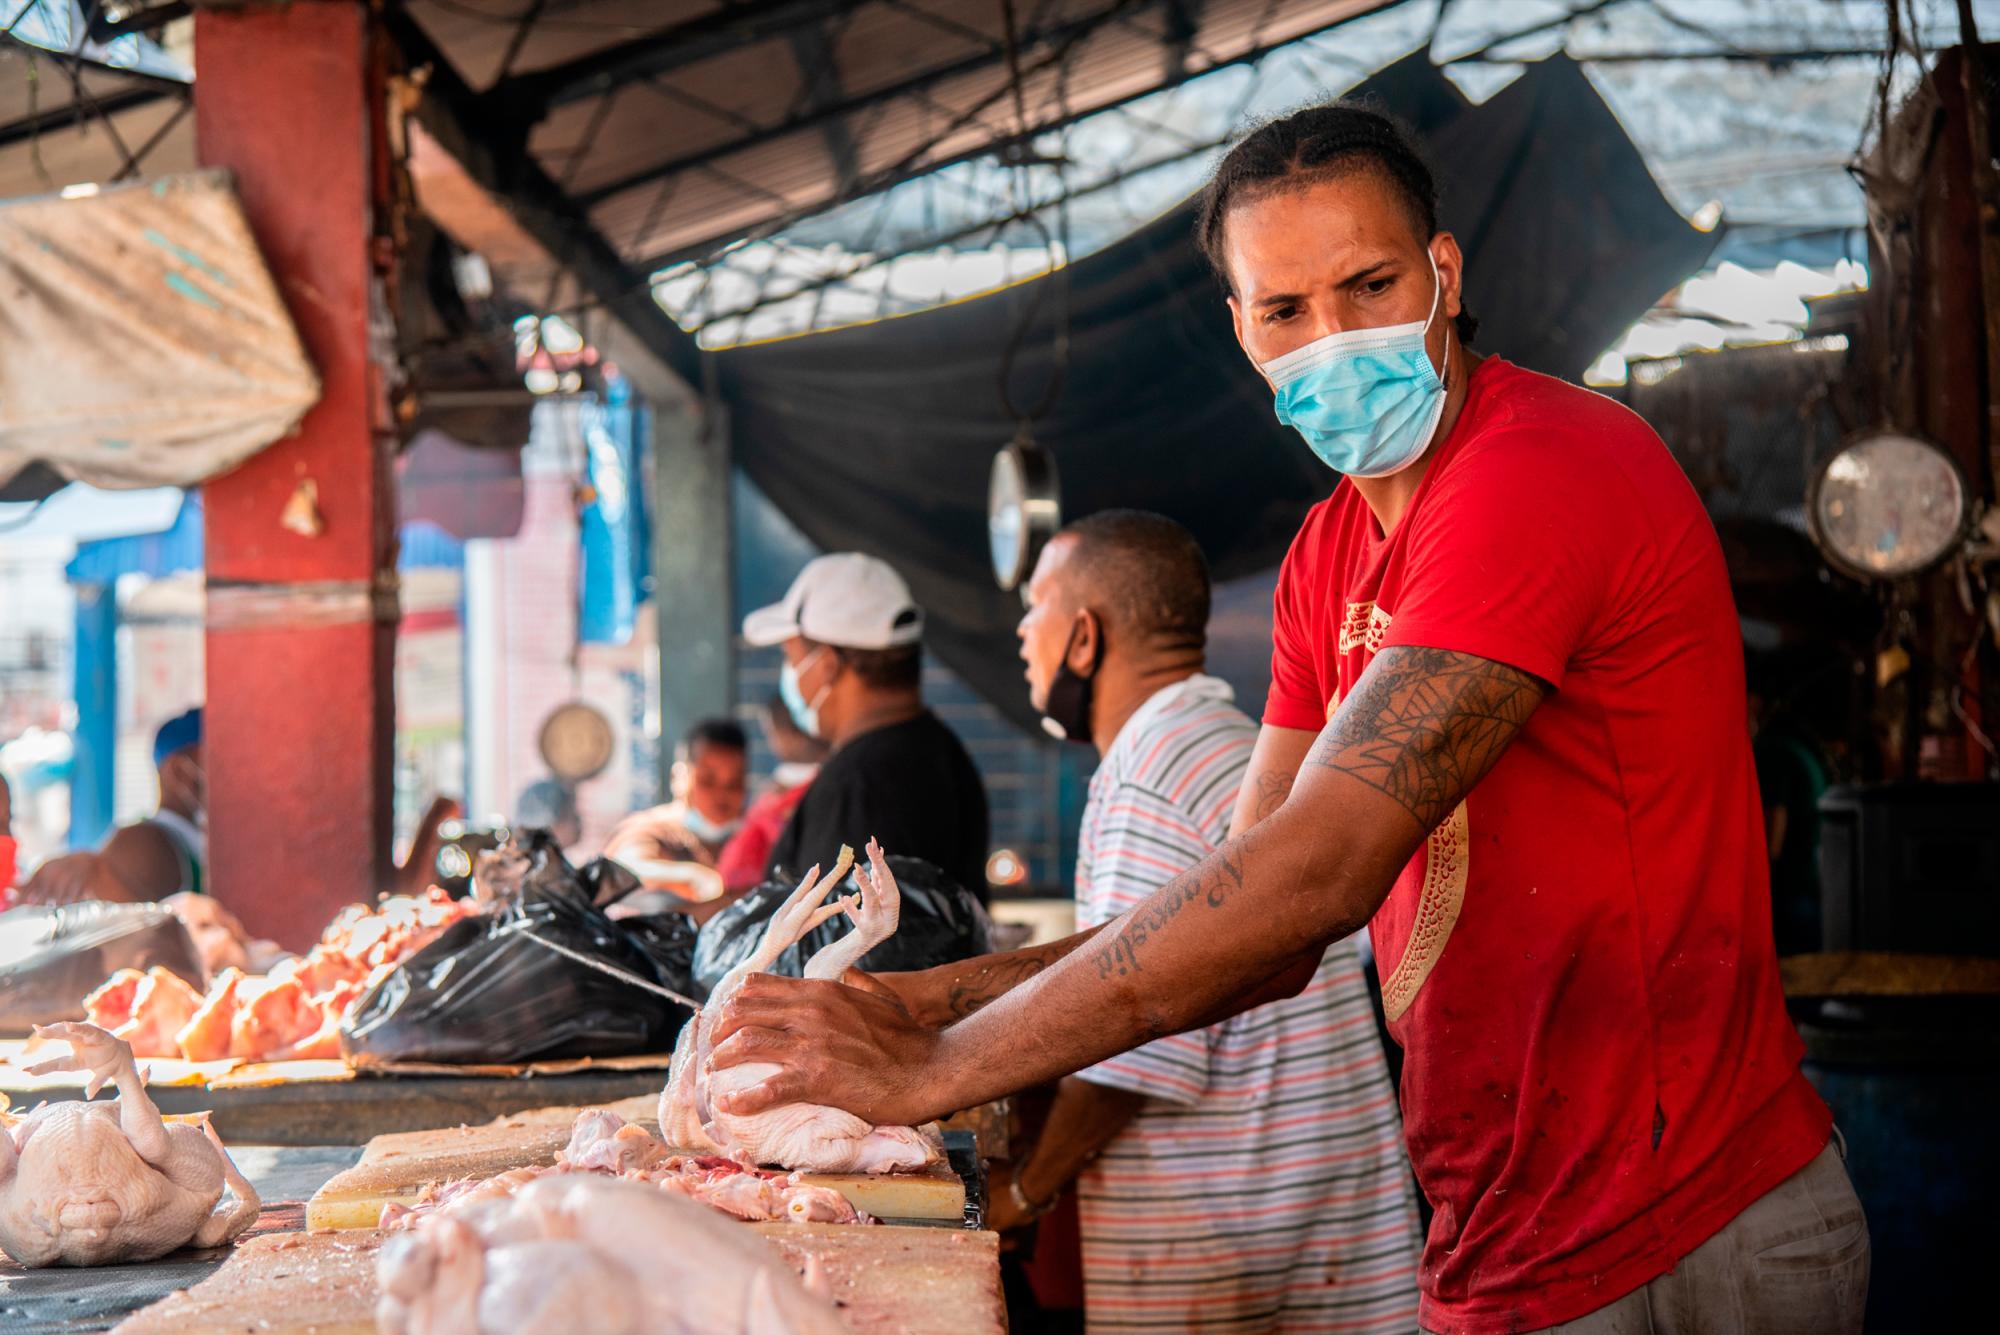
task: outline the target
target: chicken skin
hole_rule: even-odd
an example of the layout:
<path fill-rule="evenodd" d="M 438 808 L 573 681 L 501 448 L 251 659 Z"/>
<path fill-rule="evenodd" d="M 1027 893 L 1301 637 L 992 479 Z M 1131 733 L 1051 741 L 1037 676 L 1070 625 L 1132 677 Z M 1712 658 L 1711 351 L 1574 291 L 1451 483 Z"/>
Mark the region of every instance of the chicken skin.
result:
<path fill-rule="evenodd" d="M 68 1042 L 73 1053 L 31 1066 L 32 1072 L 88 1071 L 87 1097 L 92 1099 L 108 1081 L 120 1091 L 114 1103 L 67 1101 L 44 1106 L 0 1134 L 0 1249 L 24 1266 L 83 1266 L 152 1260 L 183 1247 L 213 1247 L 232 1241 L 255 1220 L 261 1203 L 257 1192 L 235 1167 L 209 1125 L 166 1124 L 148 1096 L 128 1043 L 89 1023 L 61 1023 L 36 1030 L 38 1037 Z"/>

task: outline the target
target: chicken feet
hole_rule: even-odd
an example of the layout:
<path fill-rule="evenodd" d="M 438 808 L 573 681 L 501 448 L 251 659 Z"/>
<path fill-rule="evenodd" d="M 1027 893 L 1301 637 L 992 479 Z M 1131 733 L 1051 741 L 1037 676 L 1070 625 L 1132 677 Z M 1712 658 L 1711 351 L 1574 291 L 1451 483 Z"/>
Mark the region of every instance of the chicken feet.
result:
<path fill-rule="evenodd" d="M 912 1127 L 878 1128 L 842 1109 L 807 1103 L 790 1104 L 748 1116 L 723 1113 L 717 1103 L 726 1094 L 750 1088 L 777 1073 L 777 1067 L 757 1062 L 710 1072 L 714 1019 L 750 973 L 768 969 L 784 951 L 833 914 L 845 912 L 854 922 L 856 929 L 819 950 L 804 969 L 807 978 L 836 980 L 897 929 L 901 894 L 876 842 L 868 844 L 869 867 L 855 873 L 863 894 L 814 908 L 828 883 L 839 884 L 853 858 L 846 847 L 826 882 L 810 874 L 769 925 L 756 951 L 724 977 L 701 1016 L 693 1069 L 694 1101 L 705 1133 L 726 1152 L 747 1163 L 768 1163 L 812 1171 L 878 1173 L 926 1167 L 940 1158 L 938 1147 Z"/>

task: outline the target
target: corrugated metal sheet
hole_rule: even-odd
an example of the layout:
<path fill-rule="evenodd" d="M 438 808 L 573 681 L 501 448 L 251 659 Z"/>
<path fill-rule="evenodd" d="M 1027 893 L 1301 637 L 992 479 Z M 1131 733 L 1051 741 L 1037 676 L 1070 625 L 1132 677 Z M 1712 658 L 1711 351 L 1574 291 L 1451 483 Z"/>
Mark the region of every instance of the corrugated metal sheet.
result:
<path fill-rule="evenodd" d="M 1013 96 L 1000 7 L 994 0 L 864 0 L 828 16 L 824 6 L 793 0 L 799 24 L 682 64 L 667 53 L 639 79 L 624 69 L 608 93 L 561 101 L 529 140 L 542 165 L 590 204 L 594 222 L 629 259 L 648 263 L 714 244 L 848 197 L 858 185 L 881 185 L 1003 141 L 1026 124 L 1039 127 L 1137 96 L 1166 83 L 1379 7 L 1389 0 L 1049 0 L 1020 6 L 1023 106 Z M 705 0 L 634 4 L 626 0 L 589 0 L 559 8 L 512 0 L 482 5 L 483 19 L 455 1 L 411 0 L 410 10 L 471 82 L 507 106 L 515 89 L 547 88 L 554 70 L 581 79 L 598 69 L 573 63 L 625 49 L 666 49 L 666 35 L 717 11 Z M 772 22 L 786 3 L 743 6 L 744 15 Z M 1190 19 L 1184 43 L 1171 37 L 1176 24 Z M 522 35 L 519 20 L 539 8 Z"/>
<path fill-rule="evenodd" d="M 1028 0 L 1018 4 L 1023 97 L 1013 96 L 998 0 L 768 0 L 723 6 L 711 0 L 408 0 L 407 8 L 472 87 L 491 94 L 497 142 L 509 117 L 529 123 L 528 149 L 555 180 L 586 204 L 594 222 L 628 259 L 642 266 L 764 229 L 1005 141 L 1023 128 L 1053 125 L 1388 4 L 1394 0 Z M 67 74 L 37 53 L 39 79 L 28 77 L 28 55 L 0 43 L 0 199 L 113 179 L 126 160 L 117 145 L 153 145 L 144 173 L 186 169 L 194 160 L 192 116 L 173 120 L 184 98 L 168 84 L 96 68 L 81 75 L 89 98 L 75 108 Z M 114 109 L 108 120 L 92 113 L 92 102 Z M 707 36 L 687 30 L 710 19 Z"/>

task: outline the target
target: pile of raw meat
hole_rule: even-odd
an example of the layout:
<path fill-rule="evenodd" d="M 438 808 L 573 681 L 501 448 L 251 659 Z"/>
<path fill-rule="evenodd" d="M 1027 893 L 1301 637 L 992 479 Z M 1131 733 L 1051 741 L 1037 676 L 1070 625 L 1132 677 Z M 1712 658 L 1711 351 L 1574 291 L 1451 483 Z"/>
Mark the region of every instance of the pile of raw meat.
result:
<path fill-rule="evenodd" d="M 339 1026 L 350 1010 L 382 978 L 454 923 L 481 910 L 471 900 L 453 900 L 435 886 L 425 896 L 392 896 L 374 907 L 353 904 L 336 916 L 307 955 L 285 959 L 261 976 L 228 966 L 214 977 L 205 996 L 169 969 L 120 970 L 84 1000 L 89 1020 L 129 1043 L 137 1056 L 206 1061 L 234 1058 L 263 1061 L 339 1058 Z"/>
<path fill-rule="evenodd" d="M 484 1180 L 465 1179 L 427 1188 L 415 1205 L 386 1204 L 379 1226 L 390 1231 L 411 1228 L 424 1218 L 473 1208 L 484 1202 L 509 1198 L 536 1181 L 555 1176 L 585 1174 L 616 1178 L 676 1195 L 747 1222 L 868 1224 L 874 1220 L 830 1188 L 802 1182 L 798 1173 L 755 1168 L 725 1157 L 677 1153 L 645 1128 L 604 1109 L 587 1109 L 576 1118 L 569 1143 L 552 1167 L 515 1169 Z"/>

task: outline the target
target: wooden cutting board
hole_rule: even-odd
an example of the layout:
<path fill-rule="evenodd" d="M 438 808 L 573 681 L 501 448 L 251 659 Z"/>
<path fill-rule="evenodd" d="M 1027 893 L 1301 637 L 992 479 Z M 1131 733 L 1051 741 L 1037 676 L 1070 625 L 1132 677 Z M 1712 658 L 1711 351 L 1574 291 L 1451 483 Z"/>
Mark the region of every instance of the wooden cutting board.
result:
<path fill-rule="evenodd" d="M 998 1268 L 998 1233 L 884 1225 L 873 1226 L 753 1224 L 802 1271 L 808 1256 L 815 1257 L 830 1282 L 843 1319 L 852 1331 L 891 1335 L 1003 1335 L 1008 1327 Z"/>
<path fill-rule="evenodd" d="M 355 1166 L 329 1180 L 307 1204 L 307 1228 L 357 1229 L 375 1227 L 385 1203 L 414 1203 L 426 1185 L 464 1178 L 486 1178 L 515 1168 L 549 1166 L 567 1142 L 579 1107 L 537 1108 L 477 1126 L 392 1134 L 372 1138 Z M 964 1217 L 965 1183 L 946 1165 L 940 1164 L 924 1174 L 860 1175 L 803 1174 L 802 1181 L 833 1188 L 859 1209 L 878 1217 L 958 1223 Z M 640 1096 L 602 1106 L 657 1133 L 657 1097 Z"/>
<path fill-rule="evenodd" d="M 221 1268 L 205 1280 L 137 1312 L 113 1329 L 132 1335 L 236 1331 L 294 1335 L 374 1335 L 375 1255 L 385 1235 L 371 1231 L 324 1234 L 295 1232 L 254 1237 L 240 1243 Z"/>
<path fill-rule="evenodd" d="M 1001 1335 L 1007 1329 L 998 1271 L 998 1236 L 992 1233 L 905 1227 L 771 1224 L 753 1225 L 801 1269 L 809 1256 L 817 1259 L 851 1331 L 908 1335 Z M 227 1331 L 256 1331 L 263 1335 L 373 1335 L 376 1254 L 384 1235 L 374 1231 L 263 1235 L 243 1243 L 216 1274 L 143 1310 L 116 1327 L 114 1335 L 191 1335 Z"/>

